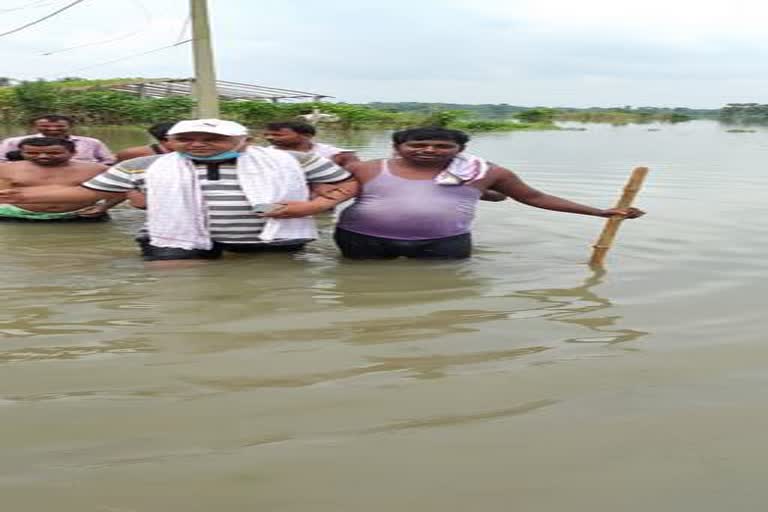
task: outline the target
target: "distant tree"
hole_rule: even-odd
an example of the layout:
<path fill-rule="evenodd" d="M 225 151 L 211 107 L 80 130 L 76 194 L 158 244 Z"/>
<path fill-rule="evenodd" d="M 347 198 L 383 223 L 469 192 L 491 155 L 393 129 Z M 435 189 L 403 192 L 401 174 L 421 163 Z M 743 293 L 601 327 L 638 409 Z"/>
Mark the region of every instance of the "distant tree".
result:
<path fill-rule="evenodd" d="M 552 122 L 557 113 L 557 110 L 549 108 L 540 107 L 521 112 L 513 116 L 521 121 L 531 123 Z"/>
<path fill-rule="evenodd" d="M 56 88 L 44 80 L 25 81 L 13 88 L 17 103 L 23 114 L 27 117 L 51 112 L 57 109 L 59 96 Z"/>
<path fill-rule="evenodd" d="M 463 118 L 467 117 L 470 113 L 464 110 L 443 110 L 441 111 L 437 111 L 430 114 L 421 121 L 420 125 L 427 127 L 446 127 Z"/>

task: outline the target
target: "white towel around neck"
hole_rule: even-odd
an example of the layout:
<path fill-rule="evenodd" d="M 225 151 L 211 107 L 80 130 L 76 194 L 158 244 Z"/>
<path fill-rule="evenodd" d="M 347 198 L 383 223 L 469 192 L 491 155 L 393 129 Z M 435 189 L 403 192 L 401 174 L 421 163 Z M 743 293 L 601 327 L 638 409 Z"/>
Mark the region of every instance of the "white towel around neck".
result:
<path fill-rule="evenodd" d="M 469 154 L 461 153 L 454 157 L 448 167 L 434 178 L 435 183 L 442 185 L 460 185 L 481 179 L 485 176 L 491 166 L 488 161 L 479 157 Z"/>
<path fill-rule="evenodd" d="M 208 217 L 203 195 L 193 162 L 174 151 L 155 160 L 146 171 L 147 209 L 147 220 L 150 242 L 153 246 L 189 249 L 210 249 L 212 245 L 208 224 Z M 309 199 L 309 192 L 304 171 L 294 156 L 283 151 L 267 148 L 249 146 L 237 160 L 238 182 L 251 205 L 279 203 L 286 201 L 305 201 Z M 268 218 L 259 239 L 265 242 L 280 240 L 307 240 L 317 238 L 317 231 L 312 217 L 290 219 L 278 219 Z"/>

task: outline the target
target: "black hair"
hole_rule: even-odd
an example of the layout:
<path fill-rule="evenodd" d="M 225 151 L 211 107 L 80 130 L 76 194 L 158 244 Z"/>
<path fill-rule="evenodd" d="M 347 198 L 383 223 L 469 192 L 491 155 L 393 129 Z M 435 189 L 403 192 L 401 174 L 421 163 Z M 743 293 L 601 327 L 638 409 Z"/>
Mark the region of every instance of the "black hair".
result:
<path fill-rule="evenodd" d="M 283 129 L 290 129 L 299 134 L 312 136 L 316 135 L 316 130 L 314 126 L 308 123 L 299 121 L 285 121 L 281 122 L 275 122 L 267 123 L 265 127 L 266 130 L 273 130 L 275 131 Z"/>
<path fill-rule="evenodd" d="M 458 130 L 448 129 L 440 127 L 427 127 L 423 128 L 412 128 L 398 131 L 392 134 L 392 140 L 395 146 L 409 141 L 430 140 L 443 140 L 452 141 L 463 147 L 468 143 L 470 139 L 469 135 L 464 132 Z"/>
<path fill-rule="evenodd" d="M 71 125 L 75 124 L 74 118 L 68 116 L 56 114 L 48 114 L 44 115 L 39 115 L 34 117 L 30 119 L 30 124 L 40 120 L 57 121 L 66 121 Z"/>
<path fill-rule="evenodd" d="M 12 151 L 8 151 L 5 155 L 5 159 L 8 161 L 19 161 L 24 160 L 24 159 L 19 150 L 10 150 Z"/>
<path fill-rule="evenodd" d="M 167 132 L 178 122 L 174 121 L 169 122 L 163 122 L 157 123 L 151 126 L 146 131 L 151 134 L 156 140 L 161 141 L 167 141 Z"/>
<path fill-rule="evenodd" d="M 23 146 L 34 146 L 38 147 L 53 146 L 63 146 L 69 151 L 73 153 L 75 152 L 75 144 L 73 141 L 65 139 L 53 137 L 30 137 L 20 141 L 18 145 L 20 150 Z"/>

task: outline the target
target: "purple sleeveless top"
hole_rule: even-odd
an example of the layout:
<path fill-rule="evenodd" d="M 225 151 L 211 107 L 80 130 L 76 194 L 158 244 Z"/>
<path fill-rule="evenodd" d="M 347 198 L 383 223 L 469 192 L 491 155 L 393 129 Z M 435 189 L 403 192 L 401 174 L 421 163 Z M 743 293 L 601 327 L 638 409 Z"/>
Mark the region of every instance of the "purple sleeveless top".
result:
<path fill-rule="evenodd" d="M 361 234 L 378 237 L 405 240 L 421 240 L 448 237 L 469 233 L 474 216 L 476 204 L 481 195 L 481 191 L 474 187 L 466 185 L 438 185 L 432 179 L 416 180 L 401 178 L 391 173 L 387 160 L 382 160 L 380 174 L 363 185 L 361 194 L 350 207 L 346 208 L 341 214 L 338 225 L 342 229 Z"/>

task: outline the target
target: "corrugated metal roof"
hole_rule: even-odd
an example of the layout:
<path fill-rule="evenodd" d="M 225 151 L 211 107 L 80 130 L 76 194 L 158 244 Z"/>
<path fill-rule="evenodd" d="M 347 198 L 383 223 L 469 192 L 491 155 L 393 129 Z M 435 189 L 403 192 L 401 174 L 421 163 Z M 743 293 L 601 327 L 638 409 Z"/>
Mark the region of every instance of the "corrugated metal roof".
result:
<path fill-rule="evenodd" d="M 216 86 L 220 98 L 226 100 L 254 100 L 277 101 L 285 99 L 302 100 L 319 100 L 325 98 L 331 98 L 332 96 L 309 92 L 261 86 L 257 85 L 226 81 L 217 81 Z M 158 98 L 173 96 L 193 96 L 194 79 L 158 79 L 111 85 L 107 89 L 127 92 L 145 97 Z"/>

